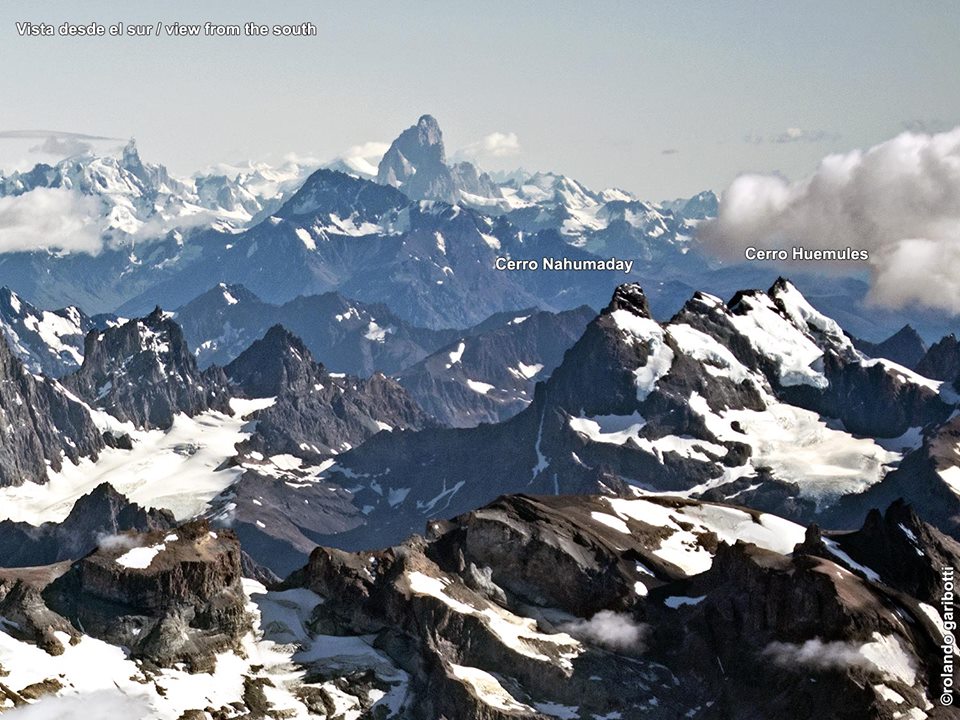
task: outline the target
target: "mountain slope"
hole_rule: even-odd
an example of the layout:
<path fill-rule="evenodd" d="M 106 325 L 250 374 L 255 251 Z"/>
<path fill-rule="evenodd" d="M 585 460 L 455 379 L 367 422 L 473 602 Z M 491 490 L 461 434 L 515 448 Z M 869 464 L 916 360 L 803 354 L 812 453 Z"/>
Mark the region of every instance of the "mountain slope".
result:
<path fill-rule="evenodd" d="M 532 401 L 535 383 L 549 376 L 560 362 L 565 351 L 577 340 L 595 312 L 585 306 L 574 310 L 554 313 L 531 309 L 519 312 L 496 315 L 400 374 L 398 380 L 428 412 L 445 424 L 455 427 L 471 427 L 483 422 L 496 422 L 507 419 L 524 408 Z"/>
<path fill-rule="evenodd" d="M 11 351 L 5 339 L 0 338 L 0 437 L 4 438 L 0 446 L 0 487 L 47 482 L 48 470 L 59 471 L 67 460 L 75 464 L 85 457 L 95 459 L 104 446 L 104 442 L 87 409 L 54 381 L 30 374 L 19 359 Z"/>
<path fill-rule="evenodd" d="M 743 508 L 673 498 L 545 497 L 509 496 L 448 521 L 430 523 L 428 534 L 387 549 L 356 554 L 318 547 L 304 567 L 270 590 L 241 576 L 243 566 L 235 535 L 196 522 L 160 532 L 123 534 L 72 565 L 0 571 L 0 659 L 4 704 L 67 715 L 113 708 L 123 716 L 170 719 L 245 714 L 255 717 L 368 716 L 391 720 L 450 717 L 478 720 L 517 718 L 677 718 L 829 717 L 843 719 L 938 716 L 931 703 L 941 693 L 935 671 L 941 661 L 940 567 L 960 563 L 960 545 L 923 523 L 903 504 L 875 514 L 854 534 L 825 533 Z M 886 551 L 902 553 L 903 565 L 891 565 Z"/>

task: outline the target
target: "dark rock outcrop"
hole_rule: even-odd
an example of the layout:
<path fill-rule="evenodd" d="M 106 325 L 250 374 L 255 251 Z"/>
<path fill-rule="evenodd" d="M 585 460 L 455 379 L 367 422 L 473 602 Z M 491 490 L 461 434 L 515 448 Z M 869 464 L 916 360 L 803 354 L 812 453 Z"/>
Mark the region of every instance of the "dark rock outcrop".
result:
<path fill-rule="evenodd" d="M 215 653 L 237 648 L 240 639 L 250 628 L 241 580 L 242 554 L 236 537 L 228 530 L 212 531 L 205 521 L 195 521 L 172 530 L 116 536 L 74 565 L 42 591 L 47 606 L 93 636 L 129 648 L 132 655 L 166 668 L 183 661 L 194 672 L 208 672 L 215 666 Z"/>
<path fill-rule="evenodd" d="M 931 346 L 915 366 L 918 373 L 933 379 L 953 383 L 960 379 L 960 342 L 952 333 Z"/>
<path fill-rule="evenodd" d="M 307 589 L 319 596 L 309 631 L 321 635 L 374 637 L 373 645 L 408 676 L 407 698 L 414 717 L 507 718 L 581 717 L 746 719 L 770 717 L 892 720 L 913 708 L 930 710 L 930 717 L 947 718 L 930 704 L 939 694 L 939 680 L 929 675 L 939 659 L 939 635 L 915 596 L 865 575 L 860 567 L 828 549 L 814 528 L 793 553 L 788 539 L 802 530 L 760 513 L 669 498 L 615 501 L 596 497 L 517 497 L 503 497 L 488 506 L 446 522 L 431 522 L 427 534 L 382 551 L 355 553 L 318 547 L 304 568 L 290 576 L 277 590 Z M 932 571 L 940 561 L 960 562 L 954 548 L 937 557 L 923 548 L 915 564 Z M 336 664 L 314 659 L 313 672 L 346 679 Z M 889 509 L 890 522 L 913 521 L 907 508 Z M 932 530 L 921 523 L 916 528 L 925 539 Z"/>

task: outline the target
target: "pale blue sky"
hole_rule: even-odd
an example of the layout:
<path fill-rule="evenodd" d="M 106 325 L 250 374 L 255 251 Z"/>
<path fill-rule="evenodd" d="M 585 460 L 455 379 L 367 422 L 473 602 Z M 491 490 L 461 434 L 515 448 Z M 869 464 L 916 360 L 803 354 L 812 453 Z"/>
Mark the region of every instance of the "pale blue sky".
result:
<path fill-rule="evenodd" d="M 0 7 L 0 131 L 50 129 L 138 139 L 142 155 L 186 174 L 216 161 L 282 157 L 287 151 L 327 159 L 362 141 L 388 141 L 425 111 L 438 117 L 451 151 L 496 131 L 517 133 L 522 151 L 514 157 L 485 159 L 482 164 L 493 169 L 516 166 L 562 171 L 595 186 L 617 185 L 654 199 L 690 194 L 708 186 L 719 190 L 741 171 L 779 171 L 792 178 L 807 174 L 826 152 L 868 146 L 897 134 L 907 122 L 950 126 L 960 120 L 960 2 L 596 2 L 405 2 L 400 0 L 171 2 L 5 0 Z M 19 38 L 16 20 L 128 22 L 187 21 L 316 22 L 320 35 L 305 39 Z M 0 140 L 0 163 L 11 162 L 11 142 Z"/>

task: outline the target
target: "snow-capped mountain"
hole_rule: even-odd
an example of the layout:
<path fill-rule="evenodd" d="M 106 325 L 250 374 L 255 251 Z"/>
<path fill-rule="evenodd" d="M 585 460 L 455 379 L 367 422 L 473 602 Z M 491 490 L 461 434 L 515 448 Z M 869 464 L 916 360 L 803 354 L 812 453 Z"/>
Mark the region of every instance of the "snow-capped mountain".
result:
<path fill-rule="evenodd" d="M 88 334 L 82 368 L 59 383 L 31 375 L 3 344 L 1 402 L 5 458 L 34 457 L 35 481 L 21 486 L 10 474 L 0 489 L 0 704 L 70 713 L 93 696 L 134 717 L 370 715 L 399 720 L 440 716 L 475 718 L 746 717 L 788 716 L 791 708 L 852 720 L 928 710 L 941 628 L 942 568 L 960 562 L 956 520 L 960 512 L 957 389 L 892 362 L 865 356 L 836 322 L 816 311 L 790 282 L 781 280 L 767 291 L 742 291 L 727 302 L 698 292 L 670 322 L 656 323 L 639 286 L 623 284 L 599 316 L 581 310 L 566 314 L 586 327 L 550 375 L 535 385 L 532 402 L 509 421 L 463 429 L 436 428 L 399 383 L 379 375 L 363 380 L 330 372 L 314 361 L 306 344 L 275 326 L 226 366 L 201 372 L 177 322 L 162 311 Z M 533 312 L 496 317 L 432 356 L 475 372 L 514 364 L 521 352 L 559 353 L 568 318 Z M 929 362 L 949 377 L 952 346 L 947 338 Z M 228 306 L 254 301 L 228 285 L 213 289 Z M 826 532 L 796 523 L 809 521 L 848 532 Z"/>
<path fill-rule="evenodd" d="M 134 140 L 130 140 L 118 156 L 86 154 L 69 157 L 53 165 L 39 164 L 29 171 L 0 176 L 0 197 L 21 197 L 37 190 L 56 190 L 96 199 L 100 205 L 99 217 L 96 222 L 108 246 L 128 248 L 178 230 L 179 241 L 188 230 L 198 227 L 214 227 L 223 232 L 235 232 L 263 214 L 277 208 L 284 195 L 296 189 L 306 176 L 306 169 L 291 162 L 275 169 L 262 164 L 245 167 L 219 167 L 208 174 L 183 179 L 172 176 L 163 165 L 142 162 Z"/>
<path fill-rule="evenodd" d="M 951 416 L 959 399 L 953 389 L 887 361 L 862 357 L 836 323 L 815 311 L 792 285 L 781 280 L 768 292 L 740 292 L 730 303 L 699 293 L 666 325 L 651 320 L 643 293 L 637 286 L 622 286 L 545 383 L 538 385 L 531 406 L 504 424 L 465 430 L 434 430 L 379 437 L 340 457 L 318 479 L 352 489 L 357 506 L 372 506 L 366 525 L 325 541 L 350 547 L 369 541 L 371 532 L 383 543 L 404 537 L 427 517 L 477 506 L 500 493 L 517 491 L 579 493 L 599 490 L 628 494 L 634 488 L 737 502 L 809 522 L 838 503 L 857 505 L 861 518 L 867 507 L 864 492 L 879 484 L 897 467 L 910 468 L 924 439 Z M 383 499 L 403 494 L 403 500 L 390 504 Z"/>
<path fill-rule="evenodd" d="M 548 172 L 506 174 L 500 184 L 469 161 L 448 165 L 441 131 L 435 117 L 424 115 L 394 141 L 380 163 L 376 179 L 381 184 L 396 187 L 412 198 L 457 203 L 494 216 L 506 215 L 516 227 L 524 231 L 555 230 L 565 236 L 570 244 L 599 254 L 616 255 L 650 261 L 687 251 L 698 221 L 716 215 L 717 197 L 707 190 L 688 200 L 658 206 L 641 201 L 628 192 L 618 189 L 590 190 L 569 176 Z"/>
<path fill-rule="evenodd" d="M 535 306 L 563 308 L 592 303 L 625 276 L 623 270 L 566 271 L 522 273 L 498 271 L 494 265 L 499 255 L 540 260 L 545 256 L 595 261 L 600 258 L 568 244 L 561 235 L 548 231 L 532 235 L 519 231 L 506 220 L 492 218 L 472 210 L 436 202 L 414 202 L 397 190 L 328 170 L 318 170 L 276 214 L 249 230 L 234 236 L 210 236 L 197 248 L 200 255 L 185 261 L 185 250 L 172 262 L 136 270 L 137 284 L 149 288 L 124 304 L 123 311 L 133 315 L 160 300 L 169 305 L 185 304 L 196 296 L 197 287 L 209 288 L 212 282 L 241 283 L 268 303 L 283 303 L 299 295 L 323 294 L 334 290 L 365 303 L 383 303 L 408 323 L 435 328 L 464 327 L 475 324 L 494 313 Z"/>
<path fill-rule="evenodd" d="M 417 125 L 404 132 L 383 157 L 377 183 L 324 169 L 303 180 L 304 167 L 217 167 L 188 181 L 172 178 L 162 166 L 143 163 L 131 144 L 119 158 L 81 156 L 2 180 L 4 194 L 28 198 L 31 191 L 63 192 L 102 203 L 99 223 L 107 241 L 79 247 L 65 242 L 57 252 L 22 249 L 0 257 L 0 281 L 43 308 L 75 304 L 90 313 L 119 311 L 126 316 L 147 314 L 157 303 L 172 308 L 187 303 L 215 282 L 244 285 L 268 302 L 281 304 L 298 296 L 337 291 L 366 303 L 384 302 L 405 321 L 436 328 L 467 327 L 494 313 L 538 306 L 544 309 L 569 309 L 585 303 L 599 308 L 624 275 L 622 271 L 514 273 L 493 269 L 497 256 L 540 260 L 544 257 L 597 261 L 616 255 L 635 262 L 634 273 L 655 272 L 683 273 L 690 230 L 689 221 L 618 191 L 593 192 L 572 179 L 547 173 L 524 178 L 519 185 L 499 184 L 467 162 L 447 166 L 440 128 L 434 119 L 425 115 Z"/>
<path fill-rule="evenodd" d="M 72 306 L 55 311 L 39 310 L 8 288 L 0 288 L 0 329 L 10 348 L 24 363 L 31 372 L 57 377 L 78 368 L 82 361 L 84 336 L 96 325 L 80 308 Z"/>

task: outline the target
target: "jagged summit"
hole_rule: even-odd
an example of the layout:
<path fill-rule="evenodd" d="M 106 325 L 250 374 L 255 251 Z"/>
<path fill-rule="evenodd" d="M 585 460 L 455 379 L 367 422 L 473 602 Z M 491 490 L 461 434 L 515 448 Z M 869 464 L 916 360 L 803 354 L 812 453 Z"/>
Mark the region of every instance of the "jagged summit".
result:
<path fill-rule="evenodd" d="M 324 368 L 315 362 L 312 355 L 300 339 L 278 324 L 268 329 L 264 337 L 256 341 L 225 368 L 226 376 L 249 397 L 275 397 L 284 392 L 300 393 L 307 392 L 326 374 Z"/>
<path fill-rule="evenodd" d="M 604 311 L 606 313 L 611 313 L 617 310 L 626 310 L 641 317 L 647 318 L 651 318 L 649 306 L 646 296 L 641 286 L 634 283 L 621 285 L 617 287 L 609 304 Z"/>
<path fill-rule="evenodd" d="M 960 343 L 955 334 L 951 333 L 932 345 L 917 363 L 916 370 L 924 376 L 943 381 L 953 383 L 960 379 Z"/>
<path fill-rule="evenodd" d="M 441 200 L 450 203 L 456 203 L 458 195 L 450 169 L 446 164 L 446 155 L 440 128 L 435 118 L 423 114 L 415 125 L 403 131 L 391 145 L 379 164 L 377 178 L 378 183 L 399 188 L 412 198 Z"/>
<path fill-rule="evenodd" d="M 119 419 L 127 420 L 144 429 L 170 427 L 176 414 L 183 413 L 192 416 L 209 409 L 231 413 L 225 379 L 217 369 L 201 372 L 185 341 L 181 327 L 158 305 L 149 315 L 101 330 L 93 330 L 86 337 L 83 363 L 77 372 L 64 378 L 63 382 L 93 406 L 103 408 Z"/>

